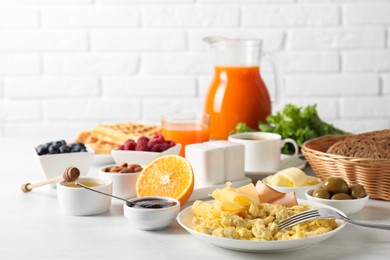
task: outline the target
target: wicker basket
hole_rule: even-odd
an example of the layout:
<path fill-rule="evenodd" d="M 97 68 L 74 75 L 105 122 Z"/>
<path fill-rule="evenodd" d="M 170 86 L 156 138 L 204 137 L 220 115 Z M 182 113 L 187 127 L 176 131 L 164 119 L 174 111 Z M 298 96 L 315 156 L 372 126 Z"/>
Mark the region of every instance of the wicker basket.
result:
<path fill-rule="evenodd" d="M 388 200 L 390 200 L 390 160 L 386 159 L 370 159 L 342 156 L 326 153 L 327 149 L 336 142 L 345 138 L 345 136 L 325 136 L 313 139 L 312 139 L 304 143 L 302 149 L 302 153 L 305 157 L 318 177 L 324 180 L 329 177 L 334 176 L 340 177 L 347 181 L 348 185 L 355 184 L 360 184 L 364 186 L 370 198 Z"/>

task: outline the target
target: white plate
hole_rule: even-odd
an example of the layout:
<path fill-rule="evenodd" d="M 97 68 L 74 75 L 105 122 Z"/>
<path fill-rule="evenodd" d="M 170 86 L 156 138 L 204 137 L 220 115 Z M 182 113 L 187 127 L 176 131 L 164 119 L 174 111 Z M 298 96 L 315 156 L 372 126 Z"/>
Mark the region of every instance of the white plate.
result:
<path fill-rule="evenodd" d="M 271 241 L 262 241 L 240 240 L 217 237 L 201 233 L 194 230 L 194 226 L 192 223 L 193 215 L 191 211 L 192 206 L 190 206 L 180 212 L 177 218 L 178 223 L 192 235 L 200 239 L 226 249 L 248 252 L 279 253 L 285 251 L 291 251 L 305 248 L 331 237 L 341 230 L 346 224 L 346 222 L 340 220 L 336 220 L 339 226 L 334 230 L 323 234 L 305 238 L 291 240 Z M 299 204 L 308 204 L 312 208 L 326 207 L 334 210 L 345 216 L 345 214 L 338 210 L 329 206 L 323 204 L 310 202 L 306 200 L 297 199 Z"/>
<path fill-rule="evenodd" d="M 180 154 L 179 153 L 181 149 L 181 144 L 176 144 L 175 146 L 171 147 L 163 152 L 138 151 L 130 150 L 122 150 L 114 149 L 110 152 L 116 164 L 119 164 L 123 162 L 130 163 L 134 163 L 142 165 L 147 165 L 151 162 L 159 157 L 166 155 L 176 154 Z"/>
<path fill-rule="evenodd" d="M 113 164 L 115 163 L 111 154 L 95 154 L 94 157 L 93 164 L 96 165 L 104 165 Z"/>

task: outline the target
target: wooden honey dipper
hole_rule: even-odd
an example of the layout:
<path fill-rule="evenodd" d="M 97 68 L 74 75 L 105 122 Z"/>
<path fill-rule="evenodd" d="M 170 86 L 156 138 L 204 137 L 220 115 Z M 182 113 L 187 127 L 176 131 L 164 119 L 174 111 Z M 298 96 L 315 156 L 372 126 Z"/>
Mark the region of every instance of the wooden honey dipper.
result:
<path fill-rule="evenodd" d="M 63 174 L 48 180 L 39 182 L 34 184 L 28 183 L 23 184 L 21 188 L 24 193 L 30 192 L 33 188 L 36 188 L 45 185 L 57 182 L 63 180 L 70 182 L 76 181 L 79 177 L 80 176 L 80 172 L 78 168 L 74 167 L 70 167 L 66 168 Z"/>

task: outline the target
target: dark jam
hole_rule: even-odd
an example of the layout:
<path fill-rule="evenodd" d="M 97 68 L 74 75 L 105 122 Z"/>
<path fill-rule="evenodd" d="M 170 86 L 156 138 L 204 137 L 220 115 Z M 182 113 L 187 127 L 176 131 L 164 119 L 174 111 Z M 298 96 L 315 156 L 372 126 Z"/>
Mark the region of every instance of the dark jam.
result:
<path fill-rule="evenodd" d="M 155 209 L 172 207 L 176 205 L 177 203 L 173 201 L 169 201 L 164 199 L 146 198 L 148 199 L 141 199 L 136 201 L 128 202 L 127 201 L 127 206 L 135 208 L 146 208 Z"/>

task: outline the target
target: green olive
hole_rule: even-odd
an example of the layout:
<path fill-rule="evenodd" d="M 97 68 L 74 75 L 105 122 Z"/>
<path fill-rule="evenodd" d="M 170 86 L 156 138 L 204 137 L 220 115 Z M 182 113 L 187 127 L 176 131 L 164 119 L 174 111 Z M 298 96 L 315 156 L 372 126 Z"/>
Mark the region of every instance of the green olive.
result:
<path fill-rule="evenodd" d="M 350 186 L 350 193 L 353 199 L 357 199 L 362 198 L 366 196 L 367 196 L 367 194 L 363 186 L 359 184 L 354 184 Z"/>
<path fill-rule="evenodd" d="M 330 199 L 330 195 L 328 191 L 322 188 L 318 188 L 313 191 L 312 196 L 315 197 L 325 199 Z"/>
<path fill-rule="evenodd" d="M 351 200 L 352 198 L 349 194 L 345 193 L 338 193 L 334 194 L 331 198 L 333 200 Z"/>
<path fill-rule="evenodd" d="M 348 185 L 342 178 L 336 177 L 329 177 L 324 183 L 324 189 L 331 193 L 348 193 Z"/>

